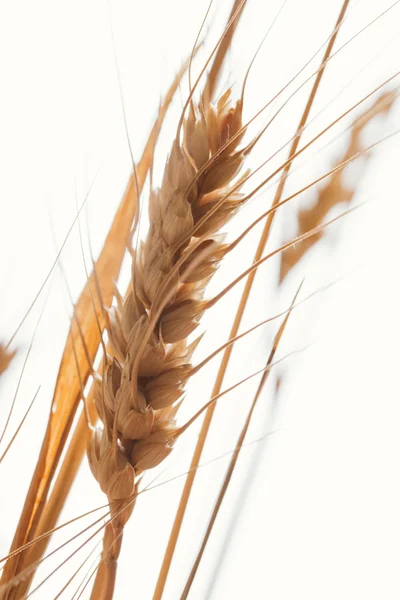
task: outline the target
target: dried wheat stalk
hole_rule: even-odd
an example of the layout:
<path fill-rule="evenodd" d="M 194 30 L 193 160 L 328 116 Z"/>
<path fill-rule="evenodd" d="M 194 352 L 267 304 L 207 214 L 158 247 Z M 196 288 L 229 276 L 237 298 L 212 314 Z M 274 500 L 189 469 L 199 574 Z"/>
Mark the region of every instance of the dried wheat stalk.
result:
<path fill-rule="evenodd" d="M 241 100 L 232 104 L 228 90 L 215 106 L 203 102 L 198 108 L 192 102 L 188 118 L 183 121 L 182 142 L 179 129 L 166 165 L 161 188 L 151 192 L 149 207 L 151 225 L 148 236 L 133 259 L 131 284 L 125 299 L 119 298 L 118 306 L 111 311 L 109 330 L 110 354 L 107 358 L 103 380 L 98 389 L 96 404 L 102 423 L 93 434 L 88 456 L 93 473 L 108 498 L 114 519 L 107 527 L 104 542 L 105 562 L 100 570 L 93 594 L 94 599 L 104 589 L 105 571 L 110 569 L 110 560 L 115 560 L 119 553 L 122 530 L 132 511 L 136 480 L 143 472 L 156 466 L 168 456 L 182 430 L 176 426 L 175 417 L 187 382 L 193 372 L 191 357 L 199 339 L 189 345 L 188 336 L 193 333 L 208 305 L 203 296 L 206 286 L 230 246 L 223 244 L 217 233 L 240 207 L 244 197 L 238 190 L 241 182 L 231 183 L 241 170 L 246 153 L 237 148 L 243 136 Z"/>

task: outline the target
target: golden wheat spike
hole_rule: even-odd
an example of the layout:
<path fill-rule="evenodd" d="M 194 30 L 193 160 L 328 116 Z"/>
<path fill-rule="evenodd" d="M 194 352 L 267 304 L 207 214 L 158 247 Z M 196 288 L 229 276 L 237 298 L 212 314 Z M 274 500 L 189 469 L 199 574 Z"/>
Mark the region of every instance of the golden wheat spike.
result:
<path fill-rule="evenodd" d="M 244 154 L 238 147 L 243 136 L 241 100 L 233 104 L 228 90 L 214 106 L 207 100 L 209 93 L 202 95 L 201 106 L 191 102 L 188 116 L 180 124 L 165 169 L 161 189 L 151 191 L 149 204 L 150 228 L 148 236 L 133 260 L 131 284 L 123 304 L 112 310 L 109 327 L 110 355 L 103 380 L 96 398 L 96 404 L 102 424 L 93 435 L 88 457 L 92 472 L 109 500 L 113 521 L 105 528 L 103 557 L 95 581 L 92 597 L 112 598 L 115 582 L 116 564 L 121 546 L 123 529 L 133 509 L 136 478 L 145 471 L 158 465 L 171 451 L 178 432 L 175 423 L 175 413 L 191 371 L 190 360 L 194 347 L 187 344 L 187 338 L 195 330 L 206 307 L 203 298 L 204 290 L 226 250 L 215 235 L 240 206 L 242 198 L 236 187 L 230 198 L 230 186 L 244 163 Z M 204 225 L 192 235 L 192 228 L 205 217 Z M 183 129 L 182 143 L 179 138 L 181 125 Z M 225 202 L 218 204 L 226 195 Z"/>

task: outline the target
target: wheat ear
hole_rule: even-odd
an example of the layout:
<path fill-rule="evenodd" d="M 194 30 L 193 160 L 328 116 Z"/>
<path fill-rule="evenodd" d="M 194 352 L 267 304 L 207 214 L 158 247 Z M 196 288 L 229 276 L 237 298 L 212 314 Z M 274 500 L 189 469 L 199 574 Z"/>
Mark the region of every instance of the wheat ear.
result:
<path fill-rule="evenodd" d="M 369 154 L 364 154 L 365 147 L 362 143 L 362 135 L 367 125 L 378 116 L 387 114 L 391 108 L 396 97 L 396 93 L 384 91 L 369 108 L 364 111 L 352 124 L 349 142 L 345 152 L 336 163 L 334 172 L 327 182 L 318 193 L 317 199 L 313 206 L 299 211 L 297 219 L 297 235 L 301 235 L 321 224 L 331 209 L 338 204 L 350 204 L 357 189 L 345 185 L 343 178 L 343 165 L 347 165 L 357 155 L 363 156 L 363 171 L 365 169 Z M 289 273 L 309 250 L 322 238 L 324 231 L 317 235 L 309 238 L 303 243 L 289 248 L 282 254 L 280 272 L 281 283 Z"/>
<path fill-rule="evenodd" d="M 238 190 L 241 182 L 230 185 L 243 166 L 244 154 L 238 147 L 243 134 L 241 100 L 233 104 L 228 90 L 214 107 L 203 99 L 201 108 L 191 104 L 188 118 L 183 121 L 182 142 L 179 137 L 179 129 L 166 165 L 161 188 L 151 192 L 149 204 L 150 227 L 147 239 L 133 259 L 131 285 L 124 301 L 120 297 L 118 306 L 111 311 L 109 336 L 110 352 L 95 402 L 102 422 L 93 435 L 88 454 L 92 472 L 109 500 L 111 510 L 116 517 L 105 530 L 104 552 L 107 556 L 100 567 L 92 598 L 97 598 L 105 580 L 112 582 L 113 576 L 105 575 L 115 568 L 123 528 L 132 511 L 133 501 L 126 510 L 121 510 L 134 496 L 136 480 L 143 472 L 156 466 L 168 456 L 180 432 L 175 423 L 176 412 L 192 370 L 190 360 L 198 340 L 189 345 L 188 337 L 196 328 L 207 306 L 203 296 L 205 288 L 227 250 L 217 233 L 240 207 L 243 197 Z"/>

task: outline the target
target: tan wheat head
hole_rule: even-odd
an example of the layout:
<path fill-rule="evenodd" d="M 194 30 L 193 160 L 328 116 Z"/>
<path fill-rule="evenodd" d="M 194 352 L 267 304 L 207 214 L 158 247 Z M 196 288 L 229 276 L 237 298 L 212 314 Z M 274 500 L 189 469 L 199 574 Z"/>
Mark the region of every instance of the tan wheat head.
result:
<path fill-rule="evenodd" d="M 110 343 L 102 381 L 98 386 L 96 405 L 103 425 L 96 428 L 91 440 L 89 458 L 92 471 L 109 500 L 112 513 L 116 515 L 109 527 L 105 542 L 106 559 L 115 559 L 120 545 L 117 541 L 133 507 L 132 501 L 137 479 L 143 472 L 156 466 L 168 456 L 183 428 L 177 427 L 175 419 L 186 385 L 193 372 L 191 358 L 199 339 L 189 344 L 188 336 L 194 332 L 209 304 L 204 298 L 205 287 L 229 248 L 216 235 L 240 206 L 245 196 L 239 193 L 240 183 L 232 183 L 242 168 L 245 153 L 238 146 L 243 136 L 241 101 L 232 104 L 228 90 L 215 106 L 203 102 L 200 107 L 191 102 L 189 117 L 182 124 L 182 141 L 178 130 L 165 170 L 161 188 L 152 191 L 150 199 L 150 232 L 134 257 L 132 265 L 132 281 L 125 299 L 119 298 L 119 305 L 111 311 L 109 330 Z M 123 510 L 123 506 L 130 501 L 129 508 Z"/>

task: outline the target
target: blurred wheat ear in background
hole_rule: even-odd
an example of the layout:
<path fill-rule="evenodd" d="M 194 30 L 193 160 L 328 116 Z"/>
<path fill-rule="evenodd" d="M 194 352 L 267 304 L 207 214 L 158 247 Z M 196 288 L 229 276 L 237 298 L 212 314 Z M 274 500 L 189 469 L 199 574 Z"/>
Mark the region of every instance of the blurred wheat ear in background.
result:
<path fill-rule="evenodd" d="M 320 411 L 325 399 L 311 405 L 309 397 L 323 364 L 332 364 L 335 381 L 345 390 L 350 379 L 344 358 L 309 349 L 322 297 L 347 279 L 343 269 L 334 274 L 332 256 L 348 232 L 372 274 L 375 267 L 363 248 L 371 243 L 370 229 L 365 243 L 361 225 L 368 215 L 363 188 L 383 196 L 386 183 L 374 159 L 391 143 L 391 161 L 398 159 L 398 69 L 386 60 L 399 38 L 388 39 L 398 2 L 380 7 L 345 0 L 313 7 L 322 31 L 312 39 L 306 3 L 276 2 L 268 8 L 250 0 L 193 5 L 190 26 L 188 7 L 142 6 L 111 6 L 89 33 L 79 25 L 80 7 L 48 9 L 50 23 L 66 22 L 67 12 L 86 44 L 86 38 L 98 49 L 82 56 L 76 49 L 56 57 L 87 77 L 76 100 L 73 90 L 69 102 L 79 107 L 92 84 L 97 96 L 111 88 L 108 122 L 92 103 L 83 114 L 94 129 L 76 128 L 73 148 L 85 152 L 86 137 L 99 146 L 104 129 L 109 135 L 105 164 L 98 155 L 68 158 L 70 185 L 55 181 L 49 167 L 49 185 L 63 217 L 48 220 L 49 204 L 37 220 L 52 240 L 53 255 L 43 243 L 43 265 L 35 271 L 28 264 L 40 244 L 24 247 L 24 263 L 9 257 L 10 289 L 2 292 L 12 303 L 13 281 L 27 274 L 17 312 L 0 324 L 0 392 L 1 396 L 0 467 L 4 470 L 1 526 L 0 600 L 31 598 L 163 598 L 254 597 L 289 598 L 291 571 L 280 548 L 275 585 L 270 567 L 274 548 L 267 545 L 277 507 L 280 527 L 291 512 L 279 474 L 292 472 L 288 490 L 298 481 L 295 467 L 288 467 L 278 450 L 268 452 L 268 467 L 263 453 L 278 436 L 282 397 L 296 399 L 291 415 L 309 435 L 311 480 L 329 482 L 321 466 L 317 477 L 312 468 L 325 424 Z M 146 48 L 135 49 L 135 75 L 126 59 L 135 43 L 124 10 L 133 12 L 147 44 L 167 20 L 172 24 L 167 36 L 171 54 L 146 56 Z M 313 355 L 316 370 L 305 378 L 304 388 L 296 387 L 296 361 Z M 370 54 L 362 55 L 362 39 L 376 30 L 386 39 Z M 148 74 L 165 61 L 169 80 L 162 85 Z M 188 23 L 172 65 L 174 28 Z M 236 560 L 237 539 L 248 542 L 241 571 Z M 343 425 L 328 402 L 333 437 Z M 353 434 L 368 449 L 368 427 Z M 29 240 L 29 211 L 18 237 Z M 360 403 L 354 399 L 354 421 L 359 423 Z M 149 115 L 149 134 L 143 132 L 144 110 Z M 295 585 L 297 593 L 308 589 L 309 580 Z M 331 597 L 315 585 L 313 597 Z M 382 199 L 378 216 L 391 209 Z M 91 23 L 96 10 L 92 6 L 85 17 Z M 355 267 L 346 254 L 341 266 Z M 356 310 L 346 295 L 347 313 Z M 317 515 L 310 532 L 320 531 Z M 348 486 L 344 471 L 336 479 Z M 257 579 L 255 565 L 264 565 Z"/>
<path fill-rule="evenodd" d="M 13 352 L 8 351 L 3 345 L 0 345 L 0 375 L 7 370 L 8 367 L 12 359 L 15 354 L 15 351 Z"/>

